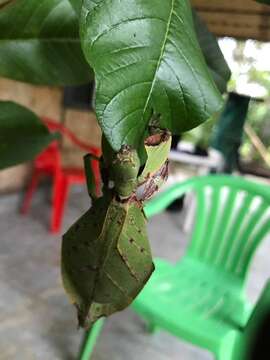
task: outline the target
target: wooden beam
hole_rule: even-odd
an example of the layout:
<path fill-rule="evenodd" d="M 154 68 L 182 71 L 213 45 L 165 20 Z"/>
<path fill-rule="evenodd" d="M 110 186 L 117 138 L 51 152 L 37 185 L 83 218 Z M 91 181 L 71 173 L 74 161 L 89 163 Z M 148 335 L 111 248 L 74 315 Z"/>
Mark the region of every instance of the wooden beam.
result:
<path fill-rule="evenodd" d="M 233 13 L 237 12 L 243 14 L 270 14 L 270 7 L 266 5 L 260 4 L 253 0 L 235 0 L 231 1 L 225 0 L 191 0 L 192 4 L 195 8 L 199 10 L 211 12 L 211 11 L 216 12 L 222 12 Z"/>
<path fill-rule="evenodd" d="M 232 1 L 218 0 L 193 0 L 192 4 L 209 27 L 209 30 L 219 37 L 228 36 L 240 39 L 254 39 L 262 41 L 270 41 L 270 6 L 259 4 L 251 0 L 236 0 Z"/>

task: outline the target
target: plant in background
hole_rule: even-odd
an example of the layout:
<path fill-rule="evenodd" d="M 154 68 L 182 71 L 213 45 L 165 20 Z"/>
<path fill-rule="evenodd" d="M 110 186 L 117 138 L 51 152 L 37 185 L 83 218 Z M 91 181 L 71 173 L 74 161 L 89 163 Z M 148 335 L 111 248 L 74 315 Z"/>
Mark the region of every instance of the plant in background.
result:
<path fill-rule="evenodd" d="M 80 325 L 88 325 L 101 316 L 110 314 L 128 305 L 144 285 L 152 270 L 152 260 L 145 229 L 142 202 L 150 197 L 159 187 L 166 175 L 166 161 L 169 149 L 169 138 L 156 134 L 180 134 L 201 124 L 221 108 L 222 102 L 218 88 L 224 92 L 230 73 L 214 39 L 204 25 L 192 11 L 188 0 L 94 0 L 39 0 L 4 1 L 0 6 L 0 75 L 21 81 L 50 85 L 67 85 L 85 83 L 95 75 L 96 87 L 96 114 L 103 133 L 103 152 L 101 167 L 104 185 L 102 198 L 98 199 L 92 192 L 91 177 L 88 170 L 88 187 L 93 200 L 93 207 L 64 235 L 62 265 L 65 288 L 78 308 Z M 0 108 L 5 110 L 0 116 L 0 133 L 12 139 L 13 134 L 19 144 L 20 131 L 15 135 L 19 118 L 25 129 L 25 134 L 32 134 L 35 139 L 35 147 L 29 137 L 23 142 L 27 144 L 16 158 L 11 139 L 6 146 L 1 135 L 0 150 L 4 145 L 6 150 L 0 154 L 1 167 L 13 165 L 32 157 L 48 144 L 49 136 L 38 121 L 27 121 L 25 109 L 17 107 L 16 121 L 10 120 L 13 105 L 0 103 Z M 199 38 L 200 46 L 194 28 L 194 20 Z M 15 126 L 9 128 L 11 121 Z"/>
<path fill-rule="evenodd" d="M 233 75 L 228 85 L 229 89 L 237 93 L 249 95 L 256 101 L 250 101 L 249 110 L 247 116 L 247 123 L 255 133 L 253 134 L 259 137 L 259 141 L 261 141 L 265 150 L 266 156 L 268 156 L 270 145 L 269 138 L 268 121 L 270 114 L 269 106 L 270 84 L 269 66 L 266 60 L 269 49 L 269 44 L 257 42 L 252 39 L 246 42 L 237 40 L 230 40 L 233 50 L 231 61 L 231 65 L 234 70 Z M 241 148 L 241 157 L 246 161 L 250 162 L 255 160 L 254 169 L 259 165 L 265 165 L 265 160 L 260 153 L 254 144 L 254 138 L 249 135 L 243 137 L 243 144 Z"/>

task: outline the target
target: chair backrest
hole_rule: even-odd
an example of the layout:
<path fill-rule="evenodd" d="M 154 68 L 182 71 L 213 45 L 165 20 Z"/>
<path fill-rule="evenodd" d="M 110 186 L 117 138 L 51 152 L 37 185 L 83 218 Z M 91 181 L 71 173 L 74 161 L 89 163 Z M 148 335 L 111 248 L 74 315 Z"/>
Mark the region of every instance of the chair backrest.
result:
<path fill-rule="evenodd" d="M 34 164 L 35 168 L 45 170 L 49 172 L 56 173 L 61 171 L 61 155 L 60 150 L 59 141 L 55 140 L 47 146 L 35 159 Z M 50 132 L 54 132 L 59 131 L 58 124 L 55 122 L 51 120 L 47 119 L 42 119 L 43 123 L 47 126 L 50 131 Z"/>
<path fill-rule="evenodd" d="M 61 171 L 61 153 L 60 148 L 59 141 L 55 140 L 40 154 L 39 154 L 35 160 L 35 167 L 45 169 L 51 172 L 56 173 Z M 77 138 L 75 134 L 63 125 L 52 120 L 47 118 L 41 119 L 51 132 L 59 132 L 62 136 L 66 136 L 68 138 L 78 147 L 84 150 L 89 153 L 98 157 L 101 155 L 101 150 L 97 147 L 87 144 Z M 97 168 L 98 166 L 97 161 L 93 160 L 93 166 Z M 95 174 L 100 170 L 95 169 Z"/>
<path fill-rule="evenodd" d="M 86 151 L 97 157 L 101 155 L 101 149 L 95 146 L 90 145 L 81 140 L 70 130 L 63 125 L 63 124 L 55 122 L 56 121 L 46 118 L 42 118 L 43 121 L 50 131 L 55 132 L 55 131 L 59 132 L 62 136 L 66 136 L 72 143 L 81 149 Z"/>
<path fill-rule="evenodd" d="M 244 280 L 251 260 L 254 253 L 261 240 L 265 237 L 270 228 L 270 187 L 249 181 L 241 177 L 237 177 L 221 175 L 211 175 L 209 176 L 199 177 L 193 178 L 181 184 L 176 184 L 155 198 L 146 205 L 145 211 L 148 217 L 162 211 L 171 202 L 178 197 L 191 190 L 195 193 L 197 205 L 194 227 L 190 243 L 187 250 L 187 255 L 200 260 L 200 261 L 224 271 Z"/>
<path fill-rule="evenodd" d="M 42 169 L 50 172 L 51 173 L 56 173 L 61 171 L 61 155 L 58 142 L 55 140 L 44 150 L 38 155 L 34 161 L 34 167 L 38 169 Z"/>

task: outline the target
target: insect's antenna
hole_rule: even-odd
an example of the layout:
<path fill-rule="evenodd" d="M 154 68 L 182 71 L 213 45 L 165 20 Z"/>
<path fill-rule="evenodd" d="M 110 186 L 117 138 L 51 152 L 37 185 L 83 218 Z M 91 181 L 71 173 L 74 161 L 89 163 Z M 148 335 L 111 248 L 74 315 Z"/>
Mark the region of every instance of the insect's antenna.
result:
<path fill-rule="evenodd" d="M 93 161 L 99 161 L 99 158 L 94 155 L 90 154 L 88 154 L 84 156 L 84 166 L 86 178 L 88 193 L 92 201 L 96 200 L 98 196 L 97 191 L 98 184 L 97 183 L 98 179 L 95 178 L 95 175 L 93 169 Z"/>

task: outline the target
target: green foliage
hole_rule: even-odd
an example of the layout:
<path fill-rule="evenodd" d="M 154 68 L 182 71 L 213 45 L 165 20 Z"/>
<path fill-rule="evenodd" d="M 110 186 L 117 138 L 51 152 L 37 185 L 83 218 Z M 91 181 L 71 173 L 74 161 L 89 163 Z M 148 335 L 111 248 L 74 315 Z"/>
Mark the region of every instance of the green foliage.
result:
<path fill-rule="evenodd" d="M 96 112 L 103 131 L 114 150 L 119 150 L 122 144 L 128 144 L 137 148 L 144 138 L 148 124 L 153 113 L 160 114 L 160 126 L 168 129 L 175 133 L 181 133 L 198 125 L 208 119 L 213 112 L 218 111 L 221 105 L 221 97 L 209 73 L 195 35 L 191 11 L 188 0 L 152 1 L 114 1 L 110 2 L 85 0 L 83 4 L 81 23 L 82 45 L 87 59 L 95 71 L 97 87 L 96 104 Z"/>
<path fill-rule="evenodd" d="M 64 286 L 71 300 L 77 306 L 79 325 L 88 327 L 99 317 L 109 315 L 128 306 L 141 290 L 153 271 L 152 257 L 146 231 L 146 222 L 142 203 L 157 191 L 168 175 L 168 154 L 171 142 L 169 131 L 176 134 L 195 127 L 208 119 L 212 114 L 220 109 L 222 102 L 218 89 L 224 92 L 230 73 L 214 38 L 210 35 L 204 24 L 194 15 L 200 46 L 197 40 L 189 0 L 26 0 L 6 1 L 0 0 L 0 76 L 36 84 L 63 85 L 85 83 L 91 79 L 92 72 L 83 55 L 81 44 L 86 58 L 95 70 L 97 87 L 96 108 L 101 128 L 107 139 L 103 141 L 103 153 L 101 164 L 103 183 L 103 194 L 99 199 L 95 191 L 94 178 L 90 171 L 90 157 L 85 157 L 85 163 L 89 193 L 92 198 L 92 206 L 64 235 L 62 249 L 62 272 Z M 0 101 L 0 168 L 14 165 L 33 158 L 55 138 L 32 112 L 14 103 Z M 144 162 L 138 155 L 143 147 L 146 159 L 145 166 L 141 168 Z M 81 41 L 79 37 L 79 23 L 81 28 Z M 160 132 L 157 128 L 167 129 Z"/>
<path fill-rule="evenodd" d="M 198 15 L 194 10 L 193 15 L 195 28 L 199 43 L 201 48 L 207 64 L 213 78 L 220 92 L 222 93 L 226 92 L 228 82 L 231 76 L 231 72 L 228 66 L 220 49 L 217 41 L 214 35 L 210 33 L 206 25 L 202 19 Z"/>
<path fill-rule="evenodd" d="M 60 85 L 87 83 L 92 77 L 92 72 L 85 60 L 81 48 L 79 34 L 78 19 L 76 14 L 68 0 L 19 0 L 9 2 L 0 9 L 0 76 L 6 77 L 21 81 L 37 84 Z"/>
<path fill-rule="evenodd" d="M 52 140 L 56 138 L 56 134 L 50 134 L 46 126 L 43 125 L 38 117 L 32 112 L 22 106 L 12 102 L 0 101 L 0 169 L 1 169 L 11 166 L 30 160 L 43 150 Z"/>
<path fill-rule="evenodd" d="M 251 47 L 250 42 L 244 43 L 246 42 L 237 41 L 234 53 L 234 58 L 235 62 L 238 66 L 238 71 L 235 72 L 234 76 L 234 84 L 230 84 L 231 88 L 236 89 L 240 78 L 246 75 L 246 81 L 247 85 L 253 85 L 256 90 L 252 93 L 256 98 L 256 94 L 263 102 L 251 101 L 247 117 L 247 121 L 268 150 L 269 153 L 270 149 L 270 133 L 269 128 L 270 106 L 269 98 L 270 94 L 270 78 L 269 71 L 267 71 L 267 66 L 261 63 L 260 58 L 262 56 L 267 56 L 268 52 L 267 44 L 257 42 L 253 42 Z M 265 166 L 265 163 L 261 156 L 253 145 L 250 138 L 248 136 L 244 136 L 241 154 L 245 161 L 254 161 L 260 166 Z"/>
<path fill-rule="evenodd" d="M 69 0 L 70 3 L 74 9 L 77 13 L 78 15 L 80 12 L 82 4 L 82 0 Z"/>
<path fill-rule="evenodd" d="M 270 5 L 270 0 L 256 0 L 257 2 L 265 4 Z"/>

